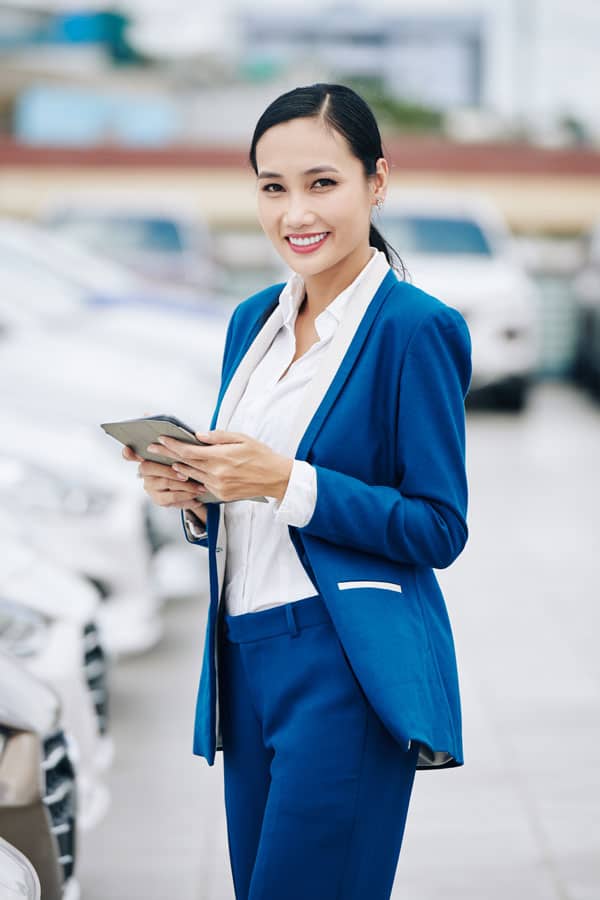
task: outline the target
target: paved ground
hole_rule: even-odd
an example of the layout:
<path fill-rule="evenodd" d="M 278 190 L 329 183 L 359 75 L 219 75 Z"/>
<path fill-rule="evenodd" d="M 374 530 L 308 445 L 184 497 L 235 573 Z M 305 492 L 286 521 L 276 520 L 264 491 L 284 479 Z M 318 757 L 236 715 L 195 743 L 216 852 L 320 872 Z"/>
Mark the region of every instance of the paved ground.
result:
<path fill-rule="evenodd" d="M 571 388 L 545 384 L 536 390 L 529 411 L 523 417 L 478 412 L 469 418 L 469 464 L 471 480 L 470 541 L 460 560 L 440 575 L 454 629 L 463 704 L 465 765 L 459 769 L 417 773 L 393 900 L 598 900 L 600 893 L 600 655 L 597 648 L 600 623 L 600 555 L 598 517 L 600 506 L 600 410 Z M 79 871 L 84 900 L 233 900 L 227 861 L 220 765 L 211 768 L 191 754 L 191 726 L 205 617 L 205 603 L 200 599 L 176 602 L 166 609 L 166 639 L 152 654 L 119 665 L 113 678 L 113 725 L 118 754 L 110 779 L 114 800 L 107 820 L 83 843 Z"/>

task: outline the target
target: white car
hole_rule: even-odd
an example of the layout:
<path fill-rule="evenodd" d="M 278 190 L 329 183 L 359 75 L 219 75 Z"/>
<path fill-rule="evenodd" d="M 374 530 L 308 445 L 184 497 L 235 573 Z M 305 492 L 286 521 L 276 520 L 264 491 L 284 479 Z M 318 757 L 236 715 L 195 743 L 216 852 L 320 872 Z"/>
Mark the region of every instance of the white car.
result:
<path fill-rule="evenodd" d="M 77 859 L 77 785 L 72 755 L 72 742 L 63 730 L 60 699 L 52 688 L 33 675 L 13 656 L 0 650 L 0 813 L 0 835 L 27 856 L 34 866 L 40 879 L 44 900 L 79 900 L 82 892 L 75 874 Z"/>
<path fill-rule="evenodd" d="M 471 389 L 473 393 L 487 394 L 502 407 L 518 410 L 524 406 L 528 388 L 538 366 L 540 351 L 540 301 L 535 284 L 526 273 L 514 250 L 508 229 L 497 209 L 484 197 L 472 194 L 437 191 L 426 192 L 406 189 L 388 199 L 385 208 L 375 221 L 380 224 L 383 235 L 399 253 L 415 285 L 459 310 L 468 322 L 473 344 L 473 375 Z"/>
<path fill-rule="evenodd" d="M 68 340 L 89 343 L 128 354 L 145 355 L 155 362 L 157 355 L 193 368 L 195 377 L 217 378 L 220 364 L 219 350 L 222 346 L 232 298 L 174 288 L 168 293 L 156 293 L 155 289 L 126 270 L 32 224 L 0 219 L 0 328 L 5 332 L 17 332 L 25 327 L 44 326 Z"/>
<path fill-rule="evenodd" d="M 40 900 L 41 894 L 40 883 L 35 869 L 27 857 L 6 841 L 0 838 L 0 896 L 5 900 Z"/>
<path fill-rule="evenodd" d="M 206 427 L 218 386 L 227 319 L 224 309 L 212 306 L 205 312 L 176 307 L 113 306 L 109 308 L 87 307 L 72 299 L 69 286 L 36 279 L 28 272 L 22 296 L 15 292 L 10 284 L 2 285 L 4 274 L 0 268 L 0 404 L 8 408 L 15 407 L 34 416 L 42 409 L 57 420 L 97 426 L 101 422 L 140 415 L 146 412 L 167 412 L 189 420 L 200 429 Z"/>
<path fill-rule="evenodd" d="M 3 294 L 8 287 L 16 298 L 26 299 L 31 277 L 37 281 L 39 304 L 54 302 L 54 290 L 62 290 L 65 286 L 70 290 L 71 300 L 78 302 L 95 302 L 99 304 L 132 303 L 147 303 L 151 305 L 187 304 L 192 309 L 205 295 L 179 285 L 167 284 L 157 290 L 155 284 L 114 261 L 83 246 L 66 235 L 57 234 L 37 224 L 4 217 L 0 219 L 0 283 Z"/>
<path fill-rule="evenodd" d="M 99 428 L 97 436 L 86 428 L 77 428 L 4 411 L 0 416 L 3 446 L 0 456 L 0 500 L 7 526 L 13 522 L 18 534 L 26 526 L 27 539 L 53 561 L 87 578 L 96 585 L 105 599 L 98 614 L 108 649 L 115 656 L 143 652 L 156 644 L 162 635 L 161 604 L 153 576 L 151 548 L 148 539 L 148 503 L 140 482 L 134 476 L 131 465 L 122 459 L 117 445 L 108 447 Z"/>
<path fill-rule="evenodd" d="M 48 561 L 39 549 L 7 533 L 0 524 L 0 535 L 3 551 L 0 561 L 0 649 L 17 657 L 30 672 L 53 687 L 61 699 L 64 727 L 74 740 L 79 804 L 78 826 L 85 830 L 94 827 L 105 815 L 109 805 L 109 794 L 102 774 L 113 758 L 113 744 L 107 726 L 108 695 L 107 664 L 96 622 L 99 600 L 97 592 L 89 582 Z"/>
<path fill-rule="evenodd" d="M 64 205 L 44 215 L 44 223 L 59 233 L 67 235 L 84 246 L 116 260 L 149 279 L 196 286 L 205 289 L 218 283 L 218 270 L 214 263 L 211 237 L 206 223 L 199 219 L 195 208 L 193 215 L 186 211 L 160 208 L 155 205 L 136 206 L 80 199 L 79 202 Z"/>
<path fill-rule="evenodd" d="M 173 413 L 200 429 L 208 427 L 218 386 L 226 320 L 222 310 L 206 316 L 184 310 L 117 307 L 101 311 L 85 310 L 67 299 L 45 308 L 32 282 L 29 300 L 16 301 L 9 295 L 0 295 L 0 408 L 0 429 L 7 436 L 5 446 L 27 462 L 57 469 L 59 477 L 86 485 L 88 490 L 103 492 L 109 479 L 114 511 L 119 504 L 132 532 L 135 518 L 141 523 L 126 559 L 123 527 L 115 528 L 105 516 L 106 534 L 98 540 L 86 541 L 86 555 L 75 554 L 69 541 L 62 540 L 69 517 L 61 523 L 54 545 L 63 562 L 77 558 L 76 566 L 112 592 L 103 614 L 119 613 L 121 627 L 108 628 L 113 653 L 143 650 L 159 637 L 156 604 L 157 598 L 196 593 L 205 580 L 190 546 L 182 544 L 179 520 L 172 510 L 161 510 L 148 503 L 131 465 L 122 459 L 120 446 L 100 430 L 99 423 L 149 413 Z M 160 547 L 156 547 L 144 576 L 140 575 L 140 539 L 151 531 L 160 532 Z M 131 603 L 122 588 L 127 577 L 140 600 L 144 593 L 151 603 Z M 130 627 L 121 620 L 126 605 L 130 607 Z M 141 622 L 140 616 L 155 620 L 149 629 Z M 116 634 L 124 635 L 117 647 L 113 639 Z M 131 510 L 133 494 L 138 513 Z"/>

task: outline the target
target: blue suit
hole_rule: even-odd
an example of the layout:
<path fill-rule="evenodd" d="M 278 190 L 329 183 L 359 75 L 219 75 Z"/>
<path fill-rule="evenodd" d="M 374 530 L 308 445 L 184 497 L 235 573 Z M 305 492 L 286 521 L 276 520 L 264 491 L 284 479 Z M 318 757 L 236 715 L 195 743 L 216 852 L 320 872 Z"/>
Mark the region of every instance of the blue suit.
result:
<path fill-rule="evenodd" d="M 390 268 L 348 337 L 331 380 L 299 440 L 296 456 L 316 466 L 317 500 L 313 516 L 305 527 L 288 527 L 299 558 L 322 597 L 355 676 L 381 722 L 404 750 L 419 741 L 418 769 L 446 768 L 463 765 L 459 684 L 453 639 L 445 603 L 433 570 L 451 565 L 467 541 L 464 400 L 471 378 L 470 334 L 460 313 L 407 282 L 400 281 Z M 212 765 L 219 742 L 217 687 L 219 600 L 222 588 L 224 547 L 222 506 L 208 506 L 207 537 L 194 542 L 208 548 L 210 565 L 210 600 L 202 670 L 197 700 L 193 750 Z M 210 428 L 222 427 L 218 420 L 229 390 L 265 343 L 283 283 L 270 286 L 239 304 L 230 320 L 224 352 L 221 389 Z"/>

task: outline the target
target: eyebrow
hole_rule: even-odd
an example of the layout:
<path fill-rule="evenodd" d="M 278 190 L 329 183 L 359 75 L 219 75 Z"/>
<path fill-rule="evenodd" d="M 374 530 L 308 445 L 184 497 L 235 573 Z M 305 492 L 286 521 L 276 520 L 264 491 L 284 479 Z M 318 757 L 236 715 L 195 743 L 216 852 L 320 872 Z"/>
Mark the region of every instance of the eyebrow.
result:
<path fill-rule="evenodd" d="M 333 166 L 329 165 L 321 165 L 310 168 L 301 174 L 305 175 L 314 174 L 325 172 L 338 172 L 340 171 Z M 260 179 L 265 178 L 283 178 L 284 176 L 276 172 L 262 171 L 256 176 Z"/>

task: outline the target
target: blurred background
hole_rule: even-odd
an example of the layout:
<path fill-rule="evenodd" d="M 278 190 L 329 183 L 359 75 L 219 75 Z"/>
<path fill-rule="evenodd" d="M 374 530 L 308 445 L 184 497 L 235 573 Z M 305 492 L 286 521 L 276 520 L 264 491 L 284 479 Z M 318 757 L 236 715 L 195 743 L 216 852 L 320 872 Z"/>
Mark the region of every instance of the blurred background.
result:
<path fill-rule="evenodd" d="M 100 431 L 99 423 L 154 413 L 177 415 L 199 430 L 208 426 L 216 397 L 225 329 L 233 307 L 250 293 L 291 275 L 258 227 L 248 148 L 257 119 L 274 97 L 296 86 L 327 80 L 351 85 L 373 106 L 392 173 L 386 204 L 373 220 L 402 257 L 413 282 L 461 310 L 472 332 L 474 374 L 468 402 L 469 544 L 452 569 L 439 573 L 454 630 L 463 702 L 465 766 L 439 774 L 418 772 L 393 896 L 417 900 L 597 900 L 600 896 L 600 667 L 598 650 L 600 447 L 600 6 L 596 0 L 394 0 L 297 6 L 224 0 L 217 7 L 151 0 L 107 3 L 0 1 L 0 725 L 0 897 L 36 897 L 38 876 L 45 900 L 163 900 L 231 900 L 219 753 L 214 769 L 191 755 L 192 727 L 207 604 L 207 551 L 185 543 L 176 512 L 152 508 L 115 442 Z"/>

